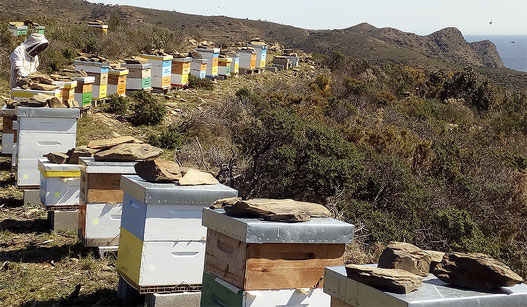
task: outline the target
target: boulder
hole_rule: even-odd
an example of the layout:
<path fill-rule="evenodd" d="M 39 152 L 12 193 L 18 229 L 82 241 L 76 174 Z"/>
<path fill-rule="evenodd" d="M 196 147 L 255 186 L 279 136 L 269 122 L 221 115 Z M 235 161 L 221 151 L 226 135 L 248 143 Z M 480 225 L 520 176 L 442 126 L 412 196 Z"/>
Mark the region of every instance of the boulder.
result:
<path fill-rule="evenodd" d="M 458 253 L 454 252 L 445 255 L 442 260 L 435 268 L 433 274 L 441 280 L 452 285 L 479 290 L 486 291 L 501 287 L 510 287 L 523 282 L 523 279 L 517 274 L 512 271 L 509 267 L 487 255 L 479 253 Z"/>
<path fill-rule="evenodd" d="M 60 164 L 64 164 L 68 161 L 69 157 L 66 153 L 54 152 L 50 153 L 49 152 L 46 156 L 51 163 Z"/>
<path fill-rule="evenodd" d="M 31 89 L 36 90 L 49 91 L 53 91 L 59 88 L 59 87 L 55 85 L 51 85 L 42 83 L 30 83 L 29 86 Z"/>
<path fill-rule="evenodd" d="M 100 151 L 95 154 L 93 158 L 97 161 L 129 162 L 134 161 L 151 159 L 156 158 L 164 152 L 162 150 L 156 147 L 147 144 L 131 143 L 124 143 L 105 150 Z"/>
<path fill-rule="evenodd" d="M 50 108 L 66 108 L 66 104 L 65 106 L 60 99 L 56 97 L 52 97 L 52 98 L 48 100 L 48 104 Z"/>
<path fill-rule="evenodd" d="M 89 142 L 88 147 L 88 148 L 95 149 L 99 150 L 106 149 L 116 146 L 120 144 L 129 143 L 135 143 L 139 141 L 133 137 L 129 136 L 125 136 L 123 137 L 119 137 L 107 139 L 94 140 L 94 141 Z"/>
<path fill-rule="evenodd" d="M 142 161 L 135 164 L 135 169 L 138 176 L 147 181 L 152 182 L 173 182 L 181 179 L 182 175 L 181 170 L 179 166 L 176 162 L 168 161 L 160 159 L 153 159 L 155 160 Z"/>
<path fill-rule="evenodd" d="M 419 276 L 400 269 L 390 269 L 378 268 L 360 265 L 355 265 L 351 264 L 346 266 L 347 277 L 357 281 L 361 283 L 375 287 L 378 287 L 391 292 L 402 294 L 407 294 L 421 287 L 423 278 Z"/>
<path fill-rule="evenodd" d="M 96 151 L 85 146 L 78 146 L 80 147 L 73 148 L 69 150 L 67 154 L 68 154 L 69 158 L 67 163 L 70 164 L 78 164 L 79 162 L 79 158 L 82 157 L 92 157 Z"/>
<path fill-rule="evenodd" d="M 425 277 L 429 275 L 431 256 L 427 253 L 414 245 L 409 243 L 397 242 L 391 242 L 386 248 L 381 255 L 378 262 L 378 267 L 388 269 L 401 269 L 417 275 Z"/>
<path fill-rule="evenodd" d="M 217 180 L 212 174 L 193 169 L 189 169 L 189 170 L 185 172 L 183 176 L 179 181 L 179 185 L 185 186 L 202 185 L 211 185 L 220 183 Z"/>
<path fill-rule="evenodd" d="M 320 218 L 331 217 L 331 214 L 327 208 L 319 204 L 297 201 L 289 199 L 256 199 L 235 201 L 231 199 L 227 199 L 221 204 L 216 203 L 214 204 L 223 207 L 228 215 L 237 217 L 260 218 L 267 220 L 285 222 L 297 222 L 308 221 L 312 218 Z"/>
<path fill-rule="evenodd" d="M 442 260 L 445 254 L 444 252 L 429 250 L 425 250 L 425 252 L 429 254 L 431 256 L 430 269 L 429 271 L 431 272 L 435 269 L 436 265 L 443 261 Z"/>

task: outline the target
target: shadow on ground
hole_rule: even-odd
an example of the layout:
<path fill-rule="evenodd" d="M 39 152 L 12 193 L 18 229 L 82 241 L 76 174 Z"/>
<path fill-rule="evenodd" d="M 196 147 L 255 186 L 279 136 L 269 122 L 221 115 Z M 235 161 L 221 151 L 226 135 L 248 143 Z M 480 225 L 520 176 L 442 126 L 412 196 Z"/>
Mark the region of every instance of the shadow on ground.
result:
<path fill-rule="evenodd" d="M 26 307 L 39 306 L 143 306 L 143 301 L 141 300 L 137 301 L 125 302 L 117 298 L 117 291 L 112 289 L 102 289 L 90 294 L 84 295 L 80 295 L 76 298 L 72 298 L 66 297 L 66 298 L 50 300 L 46 301 L 30 301 L 20 305 Z M 82 293 L 82 287 L 81 290 Z"/>
<path fill-rule="evenodd" d="M 87 252 L 80 242 L 72 245 L 66 245 L 47 247 L 35 245 L 30 245 L 25 248 L 21 249 L 0 252 L 0 261 L 5 261 L 29 263 L 39 263 L 52 261 L 57 262 L 66 257 L 74 257 L 80 254 L 86 254 Z"/>
<path fill-rule="evenodd" d="M 26 233 L 50 233 L 50 227 L 49 223 L 47 219 L 18 220 L 11 219 L 7 219 L 0 222 L 0 229 L 9 231 L 13 233 L 23 234 Z"/>

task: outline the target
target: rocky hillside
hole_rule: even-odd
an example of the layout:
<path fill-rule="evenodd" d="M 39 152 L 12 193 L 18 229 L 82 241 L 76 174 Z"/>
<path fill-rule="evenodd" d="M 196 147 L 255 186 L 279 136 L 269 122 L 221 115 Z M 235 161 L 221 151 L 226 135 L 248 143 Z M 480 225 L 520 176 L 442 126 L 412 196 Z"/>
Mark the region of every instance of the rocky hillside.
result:
<path fill-rule="evenodd" d="M 222 16 L 202 16 L 179 13 L 174 11 L 165 11 L 126 6 L 117 6 L 96 4 L 78 0 L 31 0 L 22 2 L 11 0 L 5 0 L 0 3 L 0 17 L 38 15 L 47 14 L 78 22 L 84 22 L 94 19 L 110 20 L 112 16 L 131 24 L 149 23 L 168 28 L 180 30 L 181 32 L 194 38 L 211 40 L 221 44 L 236 41 L 244 41 L 256 36 L 271 41 L 317 53 L 329 53 L 338 49 L 348 55 L 364 58 L 369 58 L 375 62 L 392 61 L 442 67 L 449 64 L 497 68 L 504 67 L 495 46 L 490 41 L 467 43 L 457 28 L 447 28 L 425 36 L 421 36 L 391 28 L 380 28 L 364 23 L 342 30 L 312 31 L 269 22 L 230 18 Z"/>

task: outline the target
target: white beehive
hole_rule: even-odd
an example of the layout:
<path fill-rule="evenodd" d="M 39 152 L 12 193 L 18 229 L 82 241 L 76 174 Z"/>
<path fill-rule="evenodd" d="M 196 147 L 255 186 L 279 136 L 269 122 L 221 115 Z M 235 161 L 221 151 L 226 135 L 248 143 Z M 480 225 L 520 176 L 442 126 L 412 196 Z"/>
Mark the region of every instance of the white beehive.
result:
<path fill-rule="evenodd" d="M 148 60 L 148 63 L 152 64 L 151 75 L 151 87 L 156 88 L 163 89 L 171 87 L 171 78 L 172 62 L 173 56 L 169 55 L 164 56 L 150 55 L 143 55 L 142 57 Z"/>
<path fill-rule="evenodd" d="M 38 186 L 40 183 L 40 175 L 37 167 L 39 158 L 48 153 L 53 152 L 65 152 L 74 147 L 76 143 L 77 120 L 80 115 L 79 109 L 43 108 L 21 107 L 17 107 L 17 142 L 15 154 L 17 171 L 15 172 L 17 186 L 25 187 L 28 186 Z"/>
<path fill-rule="evenodd" d="M 198 78 L 202 79 L 206 78 L 206 76 L 208 61 L 207 59 L 193 59 L 191 63 L 191 70 L 190 74 Z"/>
<path fill-rule="evenodd" d="M 40 186 L 39 193 L 41 202 L 47 207 L 60 206 L 75 206 L 79 205 L 80 187 L 80 170 L 79 165 L 73 164 L 57 164 L 49 162 L 48 159 L 38 159 L 38 168 L 40 172 Z"/>
<path fill-rule="evenodd" d="M 200 53 L 203 57 L 204 58 L 208 60 L 207 70 L 206 73 L 206 77 L 212 78 L 218 76 L 218 62 L 220 50 L 220 48 L 219 48 L 198 47 L 197 49 L 196 47 L 196 52 Z"/>
<path fill-rule="evenodd" d="M 261 69 L 265 68 L 266 64 L 267 52 L 267 46 L 265 43 L 261 42 L 249 42 L 247 46 L 254 49 L 256 53 L 256 68 Z"/>
<path fill-rule="evenodd" d="M 16 131 L 13 126 L 16 119 L 16 109 L 8 109 L 6 104 L 1 109 L 0 113 L 3 122 L 2 139 L 2 154 L 12 154 L 13 152 L 15 141 L 15 137 Z"/>

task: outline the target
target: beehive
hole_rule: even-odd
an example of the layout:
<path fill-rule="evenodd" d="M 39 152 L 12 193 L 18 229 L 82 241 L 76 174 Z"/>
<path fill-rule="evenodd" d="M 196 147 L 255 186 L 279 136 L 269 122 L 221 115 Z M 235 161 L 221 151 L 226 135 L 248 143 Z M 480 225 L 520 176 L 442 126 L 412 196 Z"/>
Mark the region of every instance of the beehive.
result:
<path fill-rule="evenodd" d="M 462 306 L 525 306 L 527 302 L 527 284 L 520 284 L 513 287 L 505 287 L 498 291 L 494 292 L 478 291 L 454 287 L 443 282 L 431 274 L 427 277 L 425 277 L 421 287 L 415 291 L 407 294 L 399 294 L 387 291 L 370 286 L 347 277 L 347 274 L 344 266 L 330 267 L 325 269 L 324 282 L 324 292 L 331 296 L 331 307 L 369 306 L 405 306 L 409 307 Z"/>
<path fill-rule="evenodd" d="M 12 154 L 14 145 L 16 142 L 15 138 L 16 134 L 16 130 L 14 128 L 13 122 L 16 121 L 16 109 L 8 109 L 6 104 L 1 109 L 0 114 L 2 118 L 3 125 L 2 132 L 2 154 Z"/>
<path fill-rule="evenodd" d="M 238 50 L 239 60 L 239 68 L 244 70 L 248 70 L 253 71 L 256 67 L 256 61 L 257 53 L 251 48 L 244 48 Z"/>
<path fill-rule="evenodd" d="M 353 225 L 330 218 L 314 218 L 310 221 L 299 223 L 285 223 L 265 221 L 259 219 L 239 218 L 230 217 L 222 210 L 216 210 L 204 209 L 203 218 L 203 225 L 208 228 L 205 261 L 205 271 L 238 288 L 245 291 L 256 290 L 272 290 L 322 287 L 322 279 L 325 266 L 335 266 L 344 264 L 345 245 L 352 242 L 354 229 Z"/>
<path fill-rule="evenodd" d="M 121 188 L 124 192 L 123 211 L 117 265 L 119 273 L 136 289 L 147 292 L 153 287 L 187 285 L 201 286 L 204 260 L 206 228 L 201 225 L 203 208 L 208 206 L 213 202 L 219 199 L 237 196 L 237 191 L 223 185 L 180 186 L 174 183 L 153 183 L 147 182 L 137 176 L 122 176 L 121 183 Z"/>
<path fill-rule="evenodd" d="M 108 31 L 108 25 L 100 24 L 88 24 L 89 27 L 94 29 L 102 34 L 106 35 Z"/>
<path fill-rule="evenodd" d="M 54 207 L 73 206 L 79 206 L 80 186 L 80 170 L 79 165 L 73 164 L 57 164 L 49 162 L 48 159 L 38 159 L 38 168 L 40 172 L 40 186 L 39 193 L 41 202 L 50 210 Z"/>
<path fill-rule="evenodd" d="M 197 49 L 196 47 L 196 52 L 200 53 L 203 57 L 204 58 L 208 60 L 207 68 L 206 73 L 206 77 L 213 78 L 218 76 L 218 63 L 220 48 L 218 48 L 198 47 Z"/>
<path fill-rule="evenodd" d="M 240 67 L 239 62 L 240 64 L 240 59 L 238 54 L 233 54 L 235 55 L 231 58 L 233 59 L 231 65 L 231 75 L 235 76 L 239 74 L 239 69 Z"/>
<path fill-rule="evenodd" d="M 8 25 L 8 29 L 12 34 L 12 35 L 16 37 L 23 36 L 27 36 L 28 28 L 27 26 L 21 25 Z"/>
<path fill-rule="evenodd" d="M 74 96 L 79 105 L 79 107 L 83 108 L 90 107 L 92 102 L 92 96 L 93 84 L 96 78 L 88 76 L 89 77 L 73 77 L 77 81 L 77 85 L 75 88 L 75 94 Z"/>
<path fill-rule="evenodd" d="M 108 84 L 108 89 L 107 91 L 108 95 L 116 94 L 120 96 L 124 96 L 126 94 L 126 90 L 127 76 L 129 74 L 129 70 L 127 69 L 110 69 L 109 71 Z"/>
<path fill-rule="evenodd" d="M 218 63 L 218 74 L 224 76 L 230 76 L 231 74 L 231 67 L 233 60 L 234 59 L 230 58 L 226 57 L 228 58 L 219 58 Z"/>
<path fill-rule="evenodd" d="M 289 61 L 291 67 L 298 67 L 299 65 L 299 58 L 297 54 L 296 53 L 292 53 L 290 54 L 286 54 L 284 55 Z"/>
<path fill-rule="evenodd" d="M 266 64 L 267 52 L 267 46 L 265 43 L 261 42 L 249 42 L 247 46 L 254 49 L 256 53 L 256 61 L 255 66 L 257 69 L 261 69 L 265 68 Z"/>
<path fill-rule="evenodd" d="M 208 307 L 236 306 L 245 307 L 291 306 L 330 307 L 330 296 L 324 293 L 322 288 L 287 289 L 277 290 L 244 291 L 234 286 L 207 272 L 204 272 L 201 299 L 201 307 Z"/>
<path fill-rule="evenodd" d="M 39 158 L 50 152 L 65 152 L 75 146 L 76 142 L 77 120 L 80 115 L 79 109 L 49 108 L 20 107 L 17 107 L 17 116 L 18 120 L 16 149 L 14 153 L 17 168 L 15 174 L 17 186 L 22 187 L 38 186 L 40 183 L 40 174 L 37 167 Z"/>
<path fill-rule="evenodd" d="M 126 68 L 130 71 L 127 77 L 126 90 L 136 91 L 137 90 L 152 90 L 152 64 L 147 63 L 145 64 L 122 64 L 121 66 Z"/>
<path fill-rule="evenodd" d="M 108 75 L 110 67 L 108 63 L 95 62 L 87 61 L 74 61 L 76 71 L 84 70 L 88 76 L 91 76 L 95 78 L 92 89 L 92 100 L 101 100 L 107 97 Z"/>
<path fill-rule="evenodd" d="M 283 67 L 283 69 L 288 70 L 290 66 L 290 63 L 288 58 L 284 56 L 275 56 L 273 59 L 273 64 L 278 65 L 284 66 Z"/>
<path fill-rule="evenodd" d="M 64 103 L 68 100 L 75 100 L 75 89 L 77 85 L 77 81 L 57 81 L 53 84 L 59 86 L 61 90 L 61 98 L 63 103 Z"/>
<path fill-rule="evenodd" d="M 208 61 L 207 59 L 192 59 L 191 66 L 191 75 L 196 77 L 202 79 L 206 78 L 206 76 Z"/>
<path fill-rule="evenodd" d="M 61 98 L 61 90 L 60 88 L 56 90 L 50 91 L 35 90 L 27 89 L 23 89 L 16 87 L 18 88 L 13 88 L 11 91 L 11 98 L 16 100 L 27 99 L 32 97 L 38 94 L 43 94 L 53 96 L 59 98 Z"/>
<path fill-rule="evenodd" d="M 141 56 L 149 61 L 147 62 L 152 65 L 151 76 L 151 87 L 156 88 L 163 89 L 170 88 L 171 84 L 171 74 L 172 62 L 173 56 L 169 55 L 164 56 L 148 55 Z"/>
<path fill-rule="evenodd" d="M 126 174 L 135 174 L 134 166 L 137 162 L 98 162 L 91 158 L 80 158 L 79 163 L 81 170 L 80 197 L 79 232 L 79 239 L 87 246 L 108 246 L 117 245 L 119 241 L 119 229 L 121 222 L 121 214 L 123 198 L 123 192 L 120 188 L 120 183 L 121 175 Z"/>
<path fill-rule="evenodd" d="M 172 58 L 172 67 L 171 78 L 172 86 L 178 86 L 180 87 L 188 85 L 189 79 L 189 75 L 191 70 L 191 66 L 192 58 L 188 57 L 184 58 Z"/>

